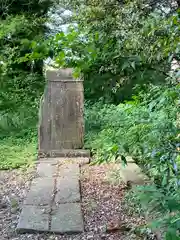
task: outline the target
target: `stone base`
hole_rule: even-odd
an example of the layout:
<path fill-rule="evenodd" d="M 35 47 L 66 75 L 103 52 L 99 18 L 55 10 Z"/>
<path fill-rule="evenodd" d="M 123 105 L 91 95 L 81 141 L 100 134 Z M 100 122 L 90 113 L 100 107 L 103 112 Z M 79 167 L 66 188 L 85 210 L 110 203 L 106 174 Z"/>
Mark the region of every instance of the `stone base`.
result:
<path fill-rule="evenodd" d="M 42 158 L 38 159 L 37 164 L 37 165 L 45 163 L 44 164 L 50 163 L 48 164 L 50 165 L 48 166 L 49 165 L 45 165 L 48 167 L 48 171 L 51 171 L 52 166 L 58 165 L 69 164 L 79 164 L 81 166 L 87 164 L 91 163 L 90 162 L 90 158 L 86 157 L 76 157 L 78 158 L 70 157 L 65 157 L 67 158 L 61 157 L 56 157 L 52 158 L 53 157 L 49 158 Z M 51 168 L 49 167 L 50 166 L 51 164 Z"/>
<path fill-rule="evenodd" d="M 39 158 L 48 158 L 55 157 L 70 158 L 75 157 L 73 158 L 79 157 L 90 158 L 91 155 L 90 150 L 74 149 L 64 149 L 60 150 L 56 150 L 48 151 L 40 150 L 38 154 Z"/>

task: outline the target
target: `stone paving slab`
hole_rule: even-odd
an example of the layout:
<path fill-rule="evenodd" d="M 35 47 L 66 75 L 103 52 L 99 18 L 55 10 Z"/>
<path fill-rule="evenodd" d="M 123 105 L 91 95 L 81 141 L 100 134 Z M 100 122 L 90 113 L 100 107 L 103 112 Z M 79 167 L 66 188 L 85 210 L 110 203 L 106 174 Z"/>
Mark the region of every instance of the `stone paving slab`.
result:
<path fill-rule="evenodd" d="M 37 178 L 33 180 L 31 186 L 24 203 L 26 205 L 49 205 L 51 202 L 53 194 L 54 186 L 54 179 L 52 178 Z"/>
<path fill-rule="evenodd" d="M 50 230 L 55 233 L 61 233 L 59 234 L 68 233 L 79 233 L 84 231 L 83 218 L 81 210 L 81 206 L 80 203 L 67 203 L 65 204 L 61 204 L 53 208 L 52 215 L 51 228 Z"/>
<path fill-rule="evenodd" d="M 37 175 L 42 178 L 43 177 L 52 177 L 56 176 L 57 172 L 58 168 L 57 170 L 58 166 L 57 165 L 49 162 L 45 163 L 47 162 L 39 162 L 37 166 Z"/>
<path fill-rule="evenodd" d="M 66 178 L 65 177 L 69 179 L 72 178 L 76 178 L 78 179 L 80 175 L 80 169 L 79 164 L 71 163 L 67 163 L 59 162 L 58 167 L 59 170 L 58 171 L 57 176 L 62 178 Z"/>
<path fill-rule="evenodd" d="M 71 177 L 73 178 L 67 177 L 61 178 L 57 178 L 56 187 L 57 192 L 56 193 L 55 199 L 55 203 L 65 203 L 80 202 L 81 199 L 80 194 L 79 177 L 80 176 L 75 176 L 77 177 Z"/>
<path fill-rule="evenodd" d="M 36 231 L 37 232 L 47 232 L 49 229 L 49 209 L 46 207 L 35 206 L 27 205 L 29 206 L 24 206 L 20 216 L 17 228 L 17 231 L 20 233 L 27 233 L 27 232 L 31 233 Z"/>

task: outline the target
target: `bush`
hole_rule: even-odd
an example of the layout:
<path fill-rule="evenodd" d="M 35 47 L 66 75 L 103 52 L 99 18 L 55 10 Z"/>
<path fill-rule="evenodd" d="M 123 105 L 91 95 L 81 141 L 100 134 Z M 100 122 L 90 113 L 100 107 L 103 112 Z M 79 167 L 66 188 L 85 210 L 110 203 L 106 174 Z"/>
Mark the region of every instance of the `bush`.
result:
<path fill-rule="evenodd" d="M 140 91 L 138 96 L 134 96 L 132 101 L 128 101 L 117 106 L 104 105 L 100 107 L 100 103 L 92 106 L 87 110 L 86 115 L 87 126 L 92 125 L 92 121 L 94 126 L 86 136 L 87 140 L 86 144 L 94 150 L 97 163 L 115 160 L 122 155 L 122 160 L 126 162 L 125 157 L 131 155 L 149 176 L 154 183 L 154 185 L 147 186 L 139 188 L 136 192 L 136 196 L 144 208 L 152 214 L 156 216 L 152 223 L 151 227 L 159 228 L 165 232 L 164 239 L 178 239 L 177 232 L 179 229 L 180 210 L 179 205 L 180 168 L 180 157 L 178 149 L 180 137 L 177 116 L 179 109 L 178 103 L 179 95 L 179 85 L 172 86 L 152 86 L 145 92 Z"/>
<path fill-rule="evenodd" d="M 107 159 L 114 150 L 114 155 L 119 154 L 131 155 L 137 159 L 140 164 L 145 164 L 144 169 L 152 169 L 151 161 L 157 164 L 157 158 L 165 158 L 165 152 L 172 149 L 167 146 L 167 144 L 178 144 L 178 139 L 176 138 L 178 134 L 177 117 L 178 108 L 176 100 L 178 99 L 179 95 L 178 90 L 179 92 L 178 86 L 171 87 L 152 86 L 147 94 L 142 92 L 137 96 L 133 96 L 134 100 L 119 104 L 118 106 L 112 105 L 105 105 L 101 106 L 99 103 L 92 106 L 87 110 L 86 117 L 86 126 L 90 131 L 91 138 L 89 139 L 87 134 L 87 142 L 92 148 L 96 150 L 98 156 Z M 90 124 L 94 128 L 89 128 Z"/>
<path fill-rule="evenodd" d="M 44 85 L 45 82 L 43 77 L 36 74 L 28 73 L 20 71 L 15 77 L 10 79 L 10 76 L 3 76 L 6 80 L 2 87 L 0 95 L 0 150 L 1 154 L 0 161 L 0 169 L 8 169 L 17 168 L 23 165 L 27 165 L 31 163 L 35 158 L 37 151 L 37 139 L 38 117 L 38 111 L 40 98 L 43 93 Z"/>

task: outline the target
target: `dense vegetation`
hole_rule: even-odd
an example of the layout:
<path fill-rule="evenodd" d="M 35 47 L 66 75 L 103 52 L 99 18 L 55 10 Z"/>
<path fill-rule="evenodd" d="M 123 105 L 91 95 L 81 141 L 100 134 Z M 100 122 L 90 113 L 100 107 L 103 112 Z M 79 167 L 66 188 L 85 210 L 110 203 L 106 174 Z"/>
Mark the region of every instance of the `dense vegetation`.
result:
<path fill-rule="evenodd" d="M 86 147 L 91 148 L 97 162 L 111 161 L 121 158 L 126 164 L 126 156 L 131 155 L 151 179 L 151 183 L 147 186 L 134 190 L 135 198 L 145 210 L 156 216 L 151 227 L 160 228 L 163 232 L 164 239 L 179 239 L 180 221 L 180 209 L 179 205 L 180 197 L 180 158 L 179 154 L 180 126 L 179 108 L 180 104 L 180 70 L 177 61 L 180 61 L 180 2 L 164 0 L 158 1 L 143 0 L 139 1 L 97 0 L 89 1 L 67 0 L 61 1 L 58 6 L 70 10 L 75 14 L 64 19 L 70 23 L 67 33 L 60 32 L 53 36 L 47 37 L 48 30 L 45 25 L 48 10 L 56 4 L 54 1 L 27 1 L 18 1 L 18 9 L 15 1 L 10 5 L 7 0 L 0 4 L 0 64 L 0 81 L 1 85 L 0 100 L 0 146 L 1 154 L 0 169 L 16 168 L 22 165 L 31 163 L 36 154 L 37 140 L 37 116 L 39 100 L 44 88 L 43 68 L 43 60 L 51 56 L 59 66 L 74 67 L 74 77 L 83 76 L 85 88 L 86 106 L 85 116 L 86 122 Z M 176 60 L 176 71 L 172 68 L 172 64 Z"/>
<path fill-rule="evenodd" d="M 43 92 L 44 86 L 44 80 L 42 73 L 43 62 L 40 58 L 33 61 L 29 61 L 24 63 L 19 60 L 26 54 L 31 52 L 31 47 L 37 44 L 37 42 L 44 41 L 44 35 L 46 31 L 45 23 L 47 19 L 46 17 L 48 10 L 53 3 L 53 1 L 45 0 L 46 1 L 22 0 L 18 1 L 2 0 L 0 4 L 0 89 L 0 145 L 1 155 L 0 168 L 5 168 L 18 167 L 23 164 L 31 162 L 35 158 L 36 146 L 37 108 L 39 103 L 39 99 Z"/>

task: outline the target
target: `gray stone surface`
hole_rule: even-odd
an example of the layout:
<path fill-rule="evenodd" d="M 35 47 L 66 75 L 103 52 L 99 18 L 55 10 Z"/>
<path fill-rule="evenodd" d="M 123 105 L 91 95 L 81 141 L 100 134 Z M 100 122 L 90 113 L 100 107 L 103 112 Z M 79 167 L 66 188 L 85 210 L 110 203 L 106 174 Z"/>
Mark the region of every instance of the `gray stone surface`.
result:
<path fill-rule="evenodd" d="M 43 97 L 43 99 L 40 104 L 39 117 L 39 151 L 44 152 L 53 150 L 66 149 L 81 149 L 84 144 L 84 119 L 83 115 L 84 103 L 84 92 L 83 81 L 76 79 L 76 81 L 67 73 L 70 69 L 59 69 L 61 70 L 50 71 L 52 70 L 47 71 L 46 76 L 47 79 L 46 86 Z"/>
<path fill-rule="evenodd" d="M 49 151 L 41 149 L 42 150 L 39 150 L 38 154 L 40 158 L 54 158 L 58 157 L 67 158 L 85 157 L 90 158 L 91 154 L 90 155 L 90 150 L 74 149 L 67 149 L 57 150 L 53 150 Z"/>
<path fill-rule="evenodd" d="M 79 164 L 81 166 L 85 164 L 89 164 L 90 162 L 90 158 L 86 157 L 75 157 L 77 158 L 73 157 L 68 157 L 70 158 L 57 158 L 59 159 L 59 163 L 70 163 Z"/>
<path fill-rule="evenodd" d="M 76 233 L 84 231 L 83 219 L 80 202 L 81 202 L 79 176 L 80 178 L 80 167 L 78 162 L 74 159 L 67 162 L 65 159 L 62 161 L 58 160 L 58 164 L 54 164 L 54 161 L 47 159 L 47 161 L 40 161 L 37 165 L 37 169 L 38 177 L 33 180 L 31 184 L 30 189 L 24 202 L 23 210 L 22 210 L 17 228 L 18 233 L 44 232 L 67 233 Z"/>
<path fill-rule="evenodd" d="M 59 162 L 59 168 L 57 176 L 63 178 L 65 177 L 69 179 L 72 178 L 79 178 L 80 174 L 80 169 L 79 164 L 71 163 Z"/>
<path fill-rule="evenodd" d="M 50 163 L 46 162 L 48 163 L 44 162 L 39 162 L 37 166 L 37 173 L 39 177 L 52 177 L 56 176 L 57 172 L 57 165 L 53 165 L 55 164 L 48 162 Z"/>
<path fill-rule="evenodd" d="M 37 178 L 33 180 L 29 191 L 25 200 L 24 204 L 35 205 L 48 205 L 51 203 L 54 187 L 54 179 L 52 178 Z"/>
<path fill-rule="evenodd" d="M 80 197 L 79 177 L 79 176 L 70 177 L 58 178 L 57 181 L 56 185 L 57 191 L 55 198 L 55 203 L 64 203 L 79 202 L 81 198 Z"/>
<path fill-rule="evenodd" d="M 142 185 L 143 184 L 148 180 L 146 175 L 142 173 L 142 171 L 138 165 L 134 163 L 128 163 L 126 167 L 121 167 L 120 170 L 120 175 L 122 179 L 125 183 L 130 182 L 132 184 Z"/>
<path fill-rule="evenodd" d="M 60 158 L 51 158 L 41 157 L 43 158 L 39 158 L 37 162 L 37 164 L 42 163 L 49 163 L 53 165 L 54 163 L 54 165 L 58 164 L 59 160 L 58 159 Z"/>
<path fill-rule="evenodd" d="M 46 207 L 33 206 L 27 205 L 29 206 L 24 206 L 20 216 L 17 228 L 17 231 L 20 233 L 33 232 L 45 232 L 49 230 L 49 209 Z"/>
<path fill-rule="evenodd" d="M 52 212 L 51 231 L 55 233 L 62 233 L 60 234 L 67 233 L 77 233 L 82 232 L 84 231 L 83 220 L 80 203 L 69 203 L 65 204 L 61 204 L 58 206 L 54 207 L 53 211 Z"/>
<path fill-rule="evenodd" d="M 80 165 L 89 164 L 90 162 L 90 158 L 88 157 L 54 157 L 56 158 L 50 157 L 52 158 L 41 158 L 38 160 L 38 164 L 41 163 L 51 163 L 49 164 L 55 165 L 61 163 L 72 163 L 76 164 L 75 163 Z"/>

